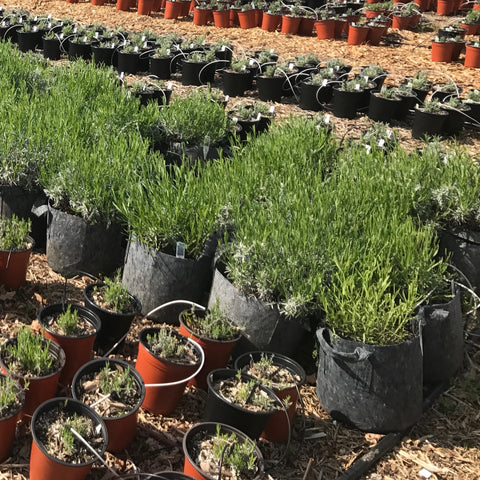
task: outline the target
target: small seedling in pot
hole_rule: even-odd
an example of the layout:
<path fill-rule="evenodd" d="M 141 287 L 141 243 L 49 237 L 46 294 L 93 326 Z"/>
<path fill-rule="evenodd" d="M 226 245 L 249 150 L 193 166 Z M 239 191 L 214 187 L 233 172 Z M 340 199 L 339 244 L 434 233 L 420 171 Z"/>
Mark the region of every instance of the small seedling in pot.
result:
<path fill-rule="evenodd" d="M 195 363 L 197 358 L 190 346 L 185 343 L 184 338 L 179 336 L 170 328 L 160 328 L 157 332 L 152 335 L 147 335 L 146 339 L 148 344 L 148 347 L 155 356 L 173 361 L 177 361 L 181 363 Z"/>
<path fill-rule="evenodd" d="M 0 220 L 0 250 L 19 250 L 26 249 L 31 242 L 30 236 L 28 236 L 31 229 L 31 221 L 29 220 L 19 219 L 17 216 L 13 215 L 10 219 L 3 217 Z"/>
<path fill-rule="evenodd" d="M 59 326 L 68 337 L 74 335 L 77 330 L 78 326 L 78 311 L 75 309 L 72 310 L 71 305 L 68 305 L 66 311 L 59 316 L 57 322 Z"/>
<path fill-rule="evenodd" d="M 129 367 L 125 369 L 119 368 L 112 369 L 107 361 L 104 368 L 100 371 L 99 378 L 99 387 L 102 394 L 106 395 L 115 393 L 115 395 L 122 399 L 123 394 L 127 394 L 136 388 L 134 377 L 131 375 Z"/>
<path fill-rule="evenodd" d="M 104 278 L 104 286 L 95 288 L 94 293 L 102 291 L 103 295 L 103 300 L 106 304 L 106 308 L 118 313 L 128 313 L 132 311 L 132 303 L 131 298 L 126 288 L 121 284 L 120 269 L 113 278 Z"/>
<path fill-rule="evenodd" d="M 20 391 L 19 385 L 11 377 L 7 376 L 2 376 L 0 379 L 0 418 L 7 417 L 10 412 L 12 412 L 20 406 L 19 395 Z"/>

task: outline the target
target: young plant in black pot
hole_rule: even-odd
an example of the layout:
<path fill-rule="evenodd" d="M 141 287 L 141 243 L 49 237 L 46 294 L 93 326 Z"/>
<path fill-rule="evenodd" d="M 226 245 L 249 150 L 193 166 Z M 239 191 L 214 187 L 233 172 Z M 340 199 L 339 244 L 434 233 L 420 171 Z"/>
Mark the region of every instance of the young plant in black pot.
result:
<path fill-rule="evenodd" d="M 238 59 L 231 62 L 229 66 L 220 71 L 223 81 L 223 85 L 222 89 L 224 94 L 234 97 L 237 96 L 243 96 L 245 91 L 249 88 L 251 73 L 248 67 L 249 63 L 247 59 Z"/>
<path fill-rule="evenodd" d="M 429 101 L 425 101 L 422 107 L 416 107 L 413 120 L 412 131 L 412 137 L 420 139 L 426 136 L 441 135 L 443 131 L 443 126 L 449 113 L 442 109 L 441 103 L 437 100 L 434 99 Z"/>
<path fill-rule="evenodd" d="M 443 103 L 442 108 L 448 112 L 448 116 L 445 121 L 443 127 L 443 133 L 449 136 L 455 136 L 461 133 L 464 127 L 465 121 L 468 120 L 471 110 L 468 104 L 458 97 L 454 96 L 447 101 Z"/>
<path fill-rule="evenodd" d="M 366 97 L 365 93 L 367 88 L 373 88 L 371 84 L 363 77 L 359 77 L 348 80 L 342 81 L 340 85 L 336 87 L 333 87 L 333 99 L 332 97 L 333 111 L 334 115 L 341 118 L 355 118 L 357 112 L 362 106 Z"/>
<path fill-rule="evenodd" d="M 328 69 L 325 68 L 306 78 L 303 78 L 300 84 L 300 95 L 299 104 L 300 108 L 307 110 L 319 111 L 327 104 L 331 101 L 333 92 L 332 85 L 335 84 L 331 82 L 337 77 L 335 73 Z"/>
<path fill-rule="evenodd" d="M 185 457 L 184 472 L 199 480 L 210 480 L 220 478 L 235 478 L 239 480 L 254 480 L 260 478 L 264 469 L 263 457 L 255 442 L 242 432 L 230 426 L 220 423 L 206 422 L 194 425 L 186 433 L 183 440 L 183 449 Z"/>
<path fill-rule="evenodd" d="M 389 122 L 391 119 L 396 117 L 396 113 L 401 101 L 398 95 L 396 87 L 384 87 L 378 92 L 371 91 L 370 96 L 370 100 L 368 112 L 368 117 L 375 121 L 384 122 Z"/>
<path fill-rule="evenodd" d="M 84 290 L 84 298 L 85 306 L 91 310 L 97 315 L 101 322 L 101 326 L 94 345 L 94 349 L 105 353 L 112 348 L 118 343 L 123 340 L 129 330 L 134 317 L 140 313 L 142 308 L 139 300 L 128 292 L 121 282 L 120 271 L 118 271 L 114 278 L 110 278 L 106 277 L 103 282 L 87 285 Z"/>
<path fill-rule="evenodd" d="M 284 92 L 282 90 L 285 79 L 285 74 L 282 70 L 278 69 L 276 65 L 268 65 L 256 76 L 256 86 L 260 100 L 265 101 L 269 101 L 280 102 Z"/>
<path fill-rule="evenodd" d="M 135 437 L 137 421 L 137 414 L 145 395 L 145 386 L 140 374 L 132 367 L 124 361 L 113 359 L 97 359 L 89 362 L 79 369 L 72 382 L 72 390 L 73 398 L 81 401 L 92 408 L 101 416 L 105 423 L 108 431 L 108 440 L 107 450 L 111 452 L 117 452 L 126 448 Z"/>
<path fill-rule="evenodd" d="M 283 408 L 283 404 L 272 390 L 262 385 L 257 379 L 239 371 L 231 369 L 216 369 L 207 376 L 208 394 L 204 418 L 208 421 L 224 423 L 239 429 L 253 439 L 258 439 L 268 421 L 276 410 Z"/>
<path fill-rule="evenodd" d="M 469 114 L 472 119 L 480 124 L 480 90 L 471 90 L 467 96 L 466 102 L 471 110 L 470 114 Z"/>
<path fill-rule="evenodd" d="M 194 51 L 188 54 L 182 61 L 182 84 L 185 85 L 197 85 L 196 86 L 208 84 L 213 84 L 214 80 L 216 60 L 215 53 L 211 48 L 203 51 Z"/>

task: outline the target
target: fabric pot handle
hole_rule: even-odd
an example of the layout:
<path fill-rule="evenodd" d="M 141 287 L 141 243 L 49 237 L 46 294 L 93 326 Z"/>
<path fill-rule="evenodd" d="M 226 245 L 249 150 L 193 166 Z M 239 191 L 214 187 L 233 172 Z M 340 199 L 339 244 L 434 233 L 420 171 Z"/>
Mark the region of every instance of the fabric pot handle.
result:
<path fill-rule="evenodd" d="M 333 358 L 349 362 L 360 362 L 365 360 L 369 358 L 373 354 L 362 347 L 356 347 L 354 351 L 350 353 L 338 351 L 334 349 L 325 337 L 325 333 L 329 331 L 327 328 L 321 328 L 317 330 L 317 337 L 322 348 L 325 352 Z"/>

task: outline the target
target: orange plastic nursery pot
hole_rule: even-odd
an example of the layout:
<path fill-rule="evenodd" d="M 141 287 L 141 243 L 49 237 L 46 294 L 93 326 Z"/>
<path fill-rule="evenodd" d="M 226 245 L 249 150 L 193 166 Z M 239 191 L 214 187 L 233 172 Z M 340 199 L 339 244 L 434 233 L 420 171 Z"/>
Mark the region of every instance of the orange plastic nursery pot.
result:
<path fill-rule="evenodd" d="M 297 34 L 300 25 L 301 17 L 295 17 L 284 15 L 283 17 L 282 15 L 281 33 L 288 34 Z"/>
<path fill-rule="evenodd" d="M 45 402 L 36 409 L 32 419 L 31 427 L 33 440 L 32 442 L 30 458 L 30 480 L 82 480 L 86 478 L 90 471 L 93 463 L 98 460 L 96 456 L 92 454 L 90 460 L 80 463 L 74 463 L 66 462 L 55 457 L 48 453 L 39 435 L 39 426 L 42 422 L 42 416 L 49 411 L 56 408 L 60 411 L 67 411 L 70 415 L 74 414 L 89 417 L 93 422 L 94 428 L 99 430 L 102 440 L 101 444 L 97 451 L 100 457 L 105 451 L 108 438 L 107 430 L 105 425 L 101 418 L 91 409 L 81 402 L 70 398 L 63 398 L 59 397 Z"/>
<path fill-rule="evenodd" d="M 18 394 L 17 396 L 18 406 L 6 416 L 0 418 L 0 462 L 2 462 L 10 456 L 13 444 L 18 419 L 25 400 L 25 393 L 17 382 L 17 390 Z M 6 377 L 2 374 L 0 374 L 0 380 L 3 381 Z"/>
<path fill-rule="evenodd" d="M 29 261 L 34 242 L 32 238 L 29 236 L 30 245 L 26 249 L 15 251 L 17 250 L 0 250 L 0 285 L 4 285 L 8 289 L 16 290 L 26 282 L 26 275 Z"/>
<path fill-rule="evenodd" d="M 480 47 L 477 47 L 473 45 L 467 45 L 466 50 L 464 62 L 465 67 L 472 68 L 480 68 Z"/>
<path fill-rule="evenodd" d="M 83 383 L 87 381 L 92 377 L 96 375 L 108 365 L 111 370 L 117 370 L 125 371 L 128 369 L 129 374 L 135 382 L 137 403 L 130 411 L 119 416 L 101 416 L 102 419 L 106 426 L 108 433 L 108 442 L 106 450 L 110 452 L 118 452 L 124 450 L 134 440 L 136 433 L 138 411 L 143 401 L 145 394 L 145 385 L 138 371 L 124 361 L 112 358 L 101 358 L 92 360 L 81 367 L 74 376 L 72 383 L 72 395 L 74 399 L 81 401 L 84 393 Z"/>
<path fill-rule="evenodd" d="M 302 17 L 300 23 L 297 33 L 298 35 L 305 36 L 312 36 L 312 33 L 314 28 L 315 18 L 310 18 Z"/>
<path fill-rule="evenodd" d="M 182 12 L 182 6 L 180 1 L 166 0 L 165 4 L 164 17 L 166 19 L 176 19 L 181 16 Z"/>
<path fill-rule="evenodd" d="M 432 41 L 432 62 L 441 62 L 448 63 L 452 61 L 452 58 L 454 46 L 454 42 L 440 42 Z"/>
<path fill-rule="evenodd" d="M 412 27 L 411 26 L 412 19 L 411 16 L 405 17 L 404 17 L 393 15 L 392 18 L 392 28 L 394 28 L 400 30 L 407 30 Z"/>
<path fill-rule="evenodd" d="M 154 5 L 154 0 L 138 0 L 137 14 L 142 15 L 148 15 L 152 12 Z"/>
<path fill-rule="evenodd" d="M 181 7 L 180 14 L 181 17 L 186 17 L 188 16 L 190 12 L 191 0 L 180 0 Z"/>
<path fill-rule="evenodd" d="M 381 40 L 385 33 L 385 26 L 383 25 L 371 25 L 368 32 L 367 37 L 367 42 L 371 45 L 377 46 L 379 45 Z"/>
<path fill-rule="evenodd" d="M 129 11 L 131 3 L 130 0 L 117 0 L 116 5 L 116 9 L 124 11 Z"/>
<path fill-rule="evenodd" d="M 179 315 L 180 327 L 180 334 L 188 338 L 192 339 L 200 345 L 204 351 L 205 357 L 204 365 L 200 372 L 189 382 L 189 385 L 193 385 L 204 390 L 208 390 L 207 379 L 209 372 L 215 369 L 221 368 L 226 366 L 230 358 L 232 351 L 240 337 L 239 334 L 237 338 L 230 340 L 214 340 L 197 334 L 185 324 L 184 316 L 188 311 L 186 310 Z M 204 312 L 196 311 L 196 315 L 200 315 Z"/>
<path fill-rule="evenodd" d="M 454 12 L 455 4 L 455 0 L 437 0 L 437 6 L 436 11 L 437 15 L 449 15 Z"/>
<path fill-rule="evenodd" d="M 475 35 L 480 33 L 480 24 L 470 24 L 462 23 L 462 29 L 463 27 L 466 31 L 466 35 Z"/>
<path fill-rule="evenodd" d="M 356 25 L 350 24 L 348 33 L 347 42 L 350 45 L 360 45 L 366 42 L 369 31 L 369 27 L 366 25 Z"/>
<path fill-rule="evenodd" d="M 229 10 L 225 9 L 226 10 L 217 10 L 213 11 L 214 26 L 217 28 L 228 28 L 230 25 L 230 14 Z"/>
<path fill-rule="evenodd" d="M 197 25 L 198 26 L 206 26 L 209 21 L 212 13 L 210 9 L 204 9 L 194 8 L 193 13 L 193 24 Z"/>
<path fill-rule="evenodd" d="M 105 0 L 91 0 L 91 4 L 94 6 L 103 6 L 105 2 Z"/>
<path fill-rule="evenodd" d="M 28 388 L 25 394 L 25 402 L 21 412 L 21 417 L 31 417 L 38 406 L 45 401 L 55 396 L 61 372 L 65 364 L 65 354 L 62 348 L 55 341 L 49 340 L 49 352 L 54 359 L 56 366 L 54 371 L 42 377 L 25 377 L 11 373 L 6 359 L 5 348 L 0 349 L 0 363 L 3 373 L 7 373 L 20 383 L 23 386 L 28 380 Z M 16 344 L 17 340 L 14 338 L 7 341 L 3 346 Z"/>
<path fill-rule="evenodd" d="M 175 334 L 192 344 L 199 359 L 197 363 L 193 364 L 179 364 L 166 359 L 155 356 L 148 347 L 147 336 L 155 334 L 160 329 L 157 327 L 144 329 L 140 332 L 136 368 L 144 381 L 146 390 L 145 397 L 141 407 L 154 414 L 168 415 L 175 409 L 190 379 L 202 369 L 204 356 L 203 349 L 195 342 L 190 339 L 186 339 L 179 334 Z"/>
<path fill-rule="evenodd" d="M 317 36 L 317 38 L 321 40 L 328 39 L 333 39 L 335 36 L 335 19 L 326 19 L 324 20 L 320 20 L 315 22 L 314 24 Z"/>
<path fill-rule="evenodd" d="M 251 10 L 239 11 L 237 12 L 239 24 L 241 29 L 248 29 L 256 27 L 256 15 L 254 10 L 250 9 Z"/>
<path fill-rule="evenodd" d="M 69 385 L 78 369 L 92 358 L 93 354 L 93 346 L 97 333 L 100 329 L 101 323 L 99 317 L 92 311 L 82 306 L 62 303 L 64 304 L 52 304 L 45 307 L 39 312 L 38 320 L 43 329 L 45 337 L 55 341 L 61 346 L 65 353 L 66 359 L 65 365 L 62 371 L 58 382 L 63 385 Z M 57 317 L 66 312 L 68 306 L 93 327 L 92 333 L 88 333 L 76 336 L 69 336 L 55 333 L 49 323 L 51 317 Z"/>
<path fill-rule="evenodd" d="M 277 30 L 280 26 L 282 20 L 282 16 L 278 14 L 272 14 L 265 12 L 263 13 L 261 29 L 266 31 L 273 32 Z"/>

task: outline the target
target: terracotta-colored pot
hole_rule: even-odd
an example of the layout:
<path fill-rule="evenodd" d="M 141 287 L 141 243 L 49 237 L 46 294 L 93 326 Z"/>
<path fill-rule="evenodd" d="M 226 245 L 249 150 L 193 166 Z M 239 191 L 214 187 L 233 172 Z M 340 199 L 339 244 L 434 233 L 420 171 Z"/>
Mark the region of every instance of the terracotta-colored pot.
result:
<path fill-rule="evenodd" d="M 480 3 L 475 3 L 473 6 L 473 10 L 480 10 Z"/>
<path fill-rule="evenodd" d="M 26 378 L 9 372 L 8 366 L 4 362 L 3 347 L 0 351 L 0 363 L 3 373 L 7 373 L 15 379 L 22 387 L 27 379 L 28 387 L 25 394 L 25 402 L 21 412 L 21 417 L 31 417 L 38 406 L 45 401 L 55 396 L 61 372 L 65 364 L 65 354 L 62 348 L 54 341 L 48 340 L 50 342 L 49 351 L 52 356 L 57 360 L 58 366 L 57 370 L 43 377 L 30 377 Z M 15 344 L 17 339 L 10 339 L 3 345 Z"/>
<path fill-rule="evenodd" d="M 418 15 L 413 15 L 410 17 L 409 28 L 409 29 L 413 29 L 417 27 L 419 24 L 421 20 L 421 14 L 416 14 Z"/>
<path fill-rule="evenodd" d="M 414 0 L 414 3 L 418 6 L 420 11 L 423 12 L 427 11 L 430 7 L 430 0 Z"/>
<path fill-rule="evenodd" d="M 200 363 L 189 365 L 174 363 L 165 359 L 159 358 L 152 354 L 147 347 L 147 335 L 152 335 L 160 329 L 158 328 L 146 328 L 140 332 L 136 368 L 146 384 L 146 392 L 142 407 L 154 414 L 168 415 L 175 409 L 187 385 L 190 376 L 194 374 L 199 367 Z M 177 384 L 151 387 L 150 384 L 165 384 L 173 382 L 178 382 Z M 202 355 L 200 346 L 194 344 L 199 357 Z"/>
<path fill-rule="evenodd" d="M 181 6 L 180 11 L 180 15 L 178 15 L 182 17 L 186 17 L 188 16 L 190 12 L 191 0 L 180 0 L 180 4 Z"/>
<path fill-rule="evenodd" d="M 437 4 L 436 13 L 439 15 L 450 15 L 453 11 L 455 7 L 455 1 L 453 0 L 437 0 Z"/>
<path fill-rule="evenodd" d="M 465 58 L 464 63 L 465 67 L 472 68 L 480 68 L 480 47 L 475 47 L 472 45 L 467 45 L 466 48 Z"/>
<path fill-rule="evenodd" d="M 432 42 L 431 47 L 432 45 L 432 62 L 444 62 L 448 63 L 452 61 L 453 47 L 453 42 Z"/>
<path fill-rule="evenodd" d="M 392 28 L 394 28 L 400 30 L 407 30 L 410 28 L 411 22 L 411 16 L 407 17 L 403 17 L 394 15 L 392 17 Z"/>
<path fill-rule="evenodd" d="M 465 42 L 463 41 L 459 41 L 457 42 L 451 42 L 453 43 L 452 56 L 452 61 L 458 61 L 459 58 L 461 53 L 465 46 Z"/>
<path fill-rule="evenodd" d="M 371 45 L 378 46 L 381 40 L 385 33 L 385 26 L 383 25 L 375 25 L 369 27 L 369 31 L 367 37 L 367 42 Z"/>
<path fill-rule="evenodd" d="M 65 462 L 54 457 L 46 452 L 44 445 L 40 441 L 36 433 L 37 429 L 38 418 L 45 412 L 59 405 L 68 411 L 79 415 L 86 416 L 92 419 L 95 427 L 99 426 L 101 430 L 103 439 L 102 446 L 97 451 L 100 456 L 104 454 L 107 443 L 108 435 L 106 427 L 101 418 L 91 409 L 84 404 L 76 400 L 69 398 L 55 398 L 43 403 L 35 412 L 32 419 L 32 435 L 33 439 L 31 448 L 30 459 L 30 472 L 29 476 L 30 480 L 84 480 L 89 473 L 94 462 L 98 459 L 93 454 L 90 460 L 84 463 L 74 464 Z"/>
<path fill-rule="evenodd" d="M 468 24 L 462 23 L 462 28 L 466 29 L 466 35 L 475 35 L 479 33 L 480 29 L 480 24 Z"/>
<path fill-rule="evenodd" d="M 246 10 L 244 11 L 240 11 L 237 13 L 240 27 L 242 29 L 248 29 L 256 27 L 256 15 L 254 10 Z"/>
<path fill-rule="evenodd" d="M 314 28 L 315 18 L 310 18 L 302 17 L 300 23 L 297 33 L 298 35 L 305 36 L 312 36 L 312 33 Z"/>
<path fill-rule="evenodd" d="M 130 7 L 130 0 L 117 0 L 116 5 L 116 9 L 124 11 L 129 11 Z"/>
<path fill-rule="evenodd" d="M 149 15 L 153 9 L 154 4 L 154 0 L 138 0 L 137 14 L 142 15 Z"/>
<path fill-rule="evenodd" d="M 369 31 L 369 26 L 364 26 L 354 25 L 350 24 L 348 34 L 347 43 L 350 45 L 360 45 L 366 42 Z"/>
<path fill-rule="evenodd" d="M 182 10 L 182 6 L 181 1 L 178 1 L 166 0 L 165 4 L 164 17 L 166 19 L 177 19 L 180 15 L 181 17 Z"/>
<path fill-rule="evenodd" d="M 321 40 L 328 39 L 333 39 L 335 36 L 335 19 L 326 19 L 324 20 L 316 21 L 314 24 L 316 30 L 317 38 Z"/>
<path fill-rule="evenodd" d="M 265 12 L 263 13 L 261 29 L 266 31 L 273 32 L 277 30 L 280 26 L 282 20 L 282 16 L 279 14 L 270 14 Z"/>
<path fill-rule="evenodd" d="M 133 407 L 131 411 L 119 416 L 111 417 L 101 417 L 105 424 L 108 432 L 108 438 L 107 451 L 115 453 L 124 450 L 134 440 L 136 433 L 138 411 L 143 401 L 145 394 L 145 386 L 142 378 L 136 369 L 130 366 L 127 362 L 111 358 L 99 358 L 91 361 L 82 366 L 76 373 L 72 382 L 72 395 L 74 399 L 81 401 L 83 396 L 82 385 L 83 380 L 86 376 L 100 372 L 108 362 L 111 370 L 116 369 L 120 369 L 124 371 L 128 368 L 130 374 L 133 378 L 135 382 L 137 390 L 140 394 L 138 403 Z"/>
<path fill-rule="evenodd" d="M 259 9 L 254 9 L 255 15 L 255 19 L 256 25 L 257 27 L 261 27 L 263 19 L 263 10 Z"/>
<path fill-rule="evenodd" d="M 232 351 L 240 337 L 240 334 L 236 339 L 221 341 L 212 339 L 198 335 L 187 326 L 183 320 L 185 311 L 180 314 L 179 320 L 180 322 L 180 334 L 195 341 L 201 346 L 204 351 L 205 357 L 204 365 L 202 369 L 189 383 L 189 385 L 193 385 L 204 390 L 207 390 L 207 375 L 214 369 L 226 367 Z M 196 312 L 197 314 L 201 314 L 201 312 Z"/>
<path fill-rule="evenodd" d="M 26 275 L 29 261 L 33 245 L 33 240 L 29 236 L 31 245 L 27 249 L 16 251 L 0 250 L 0 285 L 4 285 L 8 289 L 16 290 L 26 282 Z"/>
<path fill-rule="evenodd" d="M 367 9 L 365 13 L 366 18 L 369 19 L 375 18 L 382 15 L 384 12 L 384 10 L 369 10 Z"/>
<path fill-rule="evenodd" d="M 238 14 L 240 10 L 241 9 L 235 8 L 231 8 L 230 11 L 230 25 L 231 27 L 235 27 L 239 26 L 239 21 Z"/>
<path fill-rule="evenodd" d="M 58 382 L 63 385 L 69 385 L 73 377 L 79 368 L 90 360 L 93 355 L 93 345 L 101 324 L 99 317 L 92 311 L 80 305 L 61 304 L 52 304 L 43 308 L 38 315 L 38 320 L 43 329 L 45 337 L 53 340 L 61 346 L 65 353 L 66 361 Z M 76 311 L 80 317 L 84 318 L 94 329 L 92 333 L 81 336 L 67 336 L 56 333 L 50 330 L 48 323 L 49 317 L 55 316 L 59 316 L 66 311 L 69 305 L 72 311 Z"/>
<path fill-rule="evenodd" d="M 296 34 L 298 31 L 301 19 L 301 17 L 295 17 L 284 15 L 282 16 L 281 33 L 288 34 Z"/>
<path fill-rule="evenodd" d="M 193 15 L 193 24 L 199 26 L 203 26 L 207 25 L 208 22 L 212 13 L 210 9 L 204 9 L 194 8 Z"/>
<path fill-rule="evenodd" d="M 0 462 L 2 462 L 10 456 L 16 431 L 16 425 L 25 400 L 25 394 L 18 383 L 17 385 L 19 405 L 17 409 L 8 416 L 0 419 Z M 0 378 L 5 378 L 6 375 L 0 374 Z"/>
<path fill-rule="evenodd" d="M 344 18 L 340 18 L 342 19 L 336 19 L 334 20 L 335 24 L 334 31 L 334 38 L 339 38 L 341 37 L 343 33 L 347 33 L 348 31 L 348 24 L 346 19 Z"/>
<path fill-rule="evenodd" d="M 213 12 L 214 26 L 217 28 L 228 28 L 230 25 L 230 14 L 229 10 L 215 10 Z"/>
<path fill-rule="evenodd" d="M 91 0 L 91 4 L 94 6 L 103 6 L 105 4 L 105 0 Z"/>

